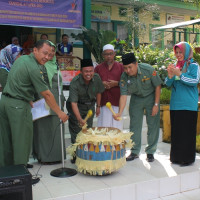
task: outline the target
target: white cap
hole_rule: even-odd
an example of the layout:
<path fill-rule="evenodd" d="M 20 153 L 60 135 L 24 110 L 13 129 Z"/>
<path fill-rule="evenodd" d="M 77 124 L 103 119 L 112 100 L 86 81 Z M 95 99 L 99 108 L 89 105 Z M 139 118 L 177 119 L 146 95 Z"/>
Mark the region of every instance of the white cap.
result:
<path fill-rule="evenodd" d="M 114 52 L 114 46 L 110 44 L 106 44 L 108 45 L 103 46 L 103 51 L 108 50 L 113 50 Z"/>

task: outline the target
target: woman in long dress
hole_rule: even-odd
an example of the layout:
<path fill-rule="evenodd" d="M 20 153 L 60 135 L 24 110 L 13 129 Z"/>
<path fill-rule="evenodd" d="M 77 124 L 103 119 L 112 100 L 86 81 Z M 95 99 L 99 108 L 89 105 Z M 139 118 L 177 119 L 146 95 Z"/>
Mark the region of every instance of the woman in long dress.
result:
<path fill-rule="evenodd" d="M 188 43 L 184 42 L 180 42 L 174 46 L 174 52 L 177 59 L 177 63 L 175 65 L 171 63 L 168 67 L 168 76 L 166 79 L 166 85 L 172 87 L 172 92 L 170 104 L 171 131 L 171 144 L 170 161 L 175 164 L 179 164 L 182 166 L 186 166 L 191 164 L 195 162 L 196 138 L 197 113 L 198 107 L 198 90 L 197 85 L 199 81 L 199 65 L 193 59 L 193 53 L 192 49 Z"/>
<path fill-rule="evenodd" d="M 57 116 L 56 113 L 51 110 L 51 114 L 49 116 L 39 119 L 34 122 L 34 126 L 33 149 L 33 157 L 37 159 L 40 163 L 45 164 L 54 164 L 58 163 L 62 161 L 61 139 L 60 128 L 60 120 Z M 57 67 L 56 60 L 55 52 L 56 49 L 55 44 L 52 50 L 52 59 L 45 64 L 45 68 L 43 69 L 43 73 L 45 81 L 48 83 L 50 91 L 52 92 L 55 98 L 58 105 L 59 105 L 59 100 L 58 79 L 58 75 L 59 73 L 60 84 L 59 82 L 59 87 L 61 87 L 61 107 L 63 111 L 64 104 L 64 100 L 65 100 L 62 89 L 63 85 L 62 84 L 62 79 L 61 74 Z M 64 152 L 64 156 L 66 156 L 64 143 L 63 141 Z M 63 125 L 63 134 L 64 132 L 64 123 Z"/>

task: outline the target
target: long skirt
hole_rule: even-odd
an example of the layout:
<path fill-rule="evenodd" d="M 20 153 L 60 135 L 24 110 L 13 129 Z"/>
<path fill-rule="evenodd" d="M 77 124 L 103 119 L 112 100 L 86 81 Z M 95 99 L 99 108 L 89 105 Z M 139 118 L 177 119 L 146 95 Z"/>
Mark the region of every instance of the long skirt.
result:
<path fill-rule="evenodd" d="M 46 117 L 36 120 L 33 125 L 34 129 L 33 140 L 33 157 L 37 159 L 40 162 L 53 162 L 62 161 L 61 137 L 60 128 L 60 119 L 56 116 L 58 115 L 51 115 Z M 64 140 L 64 135 L 63 138 L 63 144 L 64 158 L 66 155 Z M 64 126 L 62 123 L 63 127 L 63 136 L 64 134 Z"/>
<path fill-rule="evenodd" d="M 196 135 L 197 115 L 197 111 L 177 110 L 172 110 L 170 111 L 171 125 L 171 144 L 170 161 L 174 163 L 181 164 L 188 163 L 192 163 L 195 161 L 196 143 Z"/>

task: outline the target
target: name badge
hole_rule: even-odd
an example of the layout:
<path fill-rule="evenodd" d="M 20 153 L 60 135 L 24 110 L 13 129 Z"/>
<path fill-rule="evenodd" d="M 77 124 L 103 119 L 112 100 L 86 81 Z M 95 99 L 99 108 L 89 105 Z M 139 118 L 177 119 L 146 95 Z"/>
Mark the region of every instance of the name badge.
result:
<path fill-rule="evenodd" d="M 67 53 L 67 47 L 64 47 L 64 53 Z"/>

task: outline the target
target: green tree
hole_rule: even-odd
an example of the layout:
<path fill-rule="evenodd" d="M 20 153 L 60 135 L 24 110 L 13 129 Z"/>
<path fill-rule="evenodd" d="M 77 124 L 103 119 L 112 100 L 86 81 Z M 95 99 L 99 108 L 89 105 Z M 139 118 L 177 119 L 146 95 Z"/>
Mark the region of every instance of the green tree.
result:
<path fill-rule="evenodd" d="M 76 35 L 72 33 L 71 36 L 76 39 L 74 40 L 79 40 L 83 42 L 91 53 L 92 53 L 95 58 L 97 63 L 101 63 L 103 61 L 102 52 L 103 46 L 109 43 L 115 39 L 116 37 L 116 33 L 112 31 L 108 30 L 101 30 L 98 32 L 92 29 L 88 29 L 84 27 L 81 27 L 83 32 Z"/>
<path fill-rule="evenodd" d="M 127 10 L 124 10 L 124 12 L 126 12 L 127 19 L 125 23 L 125 25 L 128 29 L 132 37 L 132 43 L 134 46 L 138 46 L 139 44 L 139 41 L 137 41 L 137 38 L 141 40 L 143 40 L 145 34 L 147 34 L 147 32 L 148 28 L 146 23 L 145 22 L 141 22 L 139 18 L 143 19 L 143 21 L 148 21 L 149 15 L 155 13 L 159 14 L 159 6 L 158 8 L 157 4 L 148 4 L 144 2 L 136 0 L 130 0 L 129 6 Z M 138 44 L 136 44 L 137 42 Z"/>
<path fill-rule="evenodd" d="M 199 12 L 200 4 L 200 0 L 184 0 L 184 2 L 188 3 L 192 3 L 197 9 Z"/>

